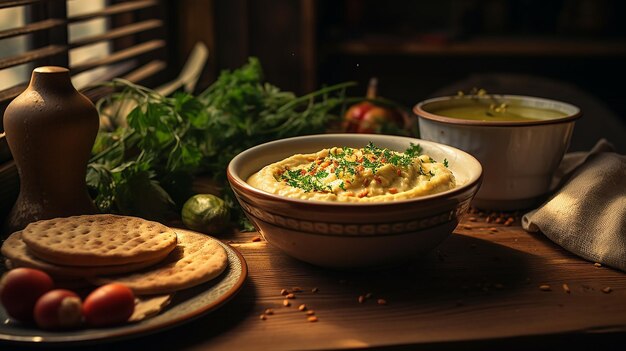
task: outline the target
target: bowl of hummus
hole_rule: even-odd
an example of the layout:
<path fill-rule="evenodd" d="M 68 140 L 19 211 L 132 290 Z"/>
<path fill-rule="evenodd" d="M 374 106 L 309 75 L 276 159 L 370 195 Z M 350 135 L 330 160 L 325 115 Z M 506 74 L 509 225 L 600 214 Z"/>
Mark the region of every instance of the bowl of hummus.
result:
<path fill-rule="evenodd" d="M 460 150 L 445 145 L 413 138 L 371 134 L 325 134 L 298 137 L 274 141 L 251 148 L 241 153 L 230 162 L 227 173 L 230 184 L 246 215 L 266 240 L 289 255 L 312 264 L 336 268 L 378 267 L 398 264 L 421 256 L 430 251 L 450 235 L 458 223 L 459 216 L 466 211 L 481 182 L 482 167 L 474 157 Z"/>

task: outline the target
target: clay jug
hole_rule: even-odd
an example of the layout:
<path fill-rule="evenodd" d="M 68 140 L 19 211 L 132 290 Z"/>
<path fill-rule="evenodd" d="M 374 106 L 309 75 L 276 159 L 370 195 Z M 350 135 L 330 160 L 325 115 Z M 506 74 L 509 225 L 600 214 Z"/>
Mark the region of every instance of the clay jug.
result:
<path fill-rule="evenodd" d="M 85 179 L 87 162 L 98 130 L 99 122 L 98 113 L 91 101 L 73 87 L 68 69 L 60 67 L 48 66 L 35 68 L 32 73 L 30 84 L 23 93 L 16 97 L 7 107 L 3 119 L 7 142 L 16 164 L 20 180 L 20 190 L 17 200 L 5 221 L 2 232 L 6 234 L 24 228 L 27 224 L 38 220 L 75 215 L 96 213 L 96 209 L 88 193 Z"/>

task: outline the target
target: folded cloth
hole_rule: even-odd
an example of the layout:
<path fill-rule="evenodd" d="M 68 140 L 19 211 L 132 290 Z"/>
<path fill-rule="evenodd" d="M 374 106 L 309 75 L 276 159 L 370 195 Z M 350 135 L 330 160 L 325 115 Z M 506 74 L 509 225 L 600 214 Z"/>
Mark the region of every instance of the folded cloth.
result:
<path fill-rule="evenodd" d="M 541 232 L 550 239 L 567 250 L 590 261 L 597 262 L 626 271 L 626 155 L 615 154 L 611 145 L 603 139 L 588 153 L 581 152 L 566 154 L 555 175 L 554 183 L 557 188 L 551 197 L 538 208 L 524 215 L 522 219 L 522 227 L 529 232 Z"/>

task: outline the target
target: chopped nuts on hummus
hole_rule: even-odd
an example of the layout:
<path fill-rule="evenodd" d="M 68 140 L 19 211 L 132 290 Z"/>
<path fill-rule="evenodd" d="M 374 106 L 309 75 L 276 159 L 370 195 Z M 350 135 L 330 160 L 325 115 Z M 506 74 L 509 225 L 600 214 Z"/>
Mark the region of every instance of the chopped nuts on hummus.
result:
<path fill-rule="evenodd" d="M 340 202 L 381 202 L 412 198 L 442 192 L 455 187 L 455 177 L 447 167 L 447 160 L 438 162 L 426 155 L 421 155 L 421 146 L 413 144 L 403 153 L 377 147 L 370 142 L 366 147 L 360 149 L 347 147 L 335 147 L 310 154 L 297 154 L 278 162 L 268 165 L 250 177 L 247 182 L 252 186 L 270 193 L 293 198 Z"/>

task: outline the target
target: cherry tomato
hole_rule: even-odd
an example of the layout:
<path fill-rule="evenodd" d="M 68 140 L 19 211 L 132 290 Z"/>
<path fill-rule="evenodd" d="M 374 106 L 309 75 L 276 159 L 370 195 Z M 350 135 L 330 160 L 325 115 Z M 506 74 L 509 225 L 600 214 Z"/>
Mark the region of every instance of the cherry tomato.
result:
<path fill-rule="evenodd" d="M 34 311 L 34 317 L 35 321 L 40 328 L 52 330 L 57 329 L 65 329 L 80 326 L 82 319 L 82 304 L 78 295 L 71 291 L 63 289 L 55 289 L 46 293 L 37 300 Z"/>
<path fill-rule="evenodd" d="M 86 323 L 92 326 L 108 326 L 123 323 L 127 321 L 134 311 L 135 304 L 134 301 L 134 295 L 131 289 L 122 284 L 117 283 L 113 283 L 99 287 L 87 296 L 84 303 L 84 315 Z"/>
<path fill-rule="evenodd" d="M 53 288 L 53 282 L 49 275 L 42 271 L 36 269 L 26 268 L 16 268 L 5 274 L 0 283 L 0 301 L 9 315 L 14 318 L 21 321 L 32 321 L 34 308 L 37 301 L 41 296 Z"/>

